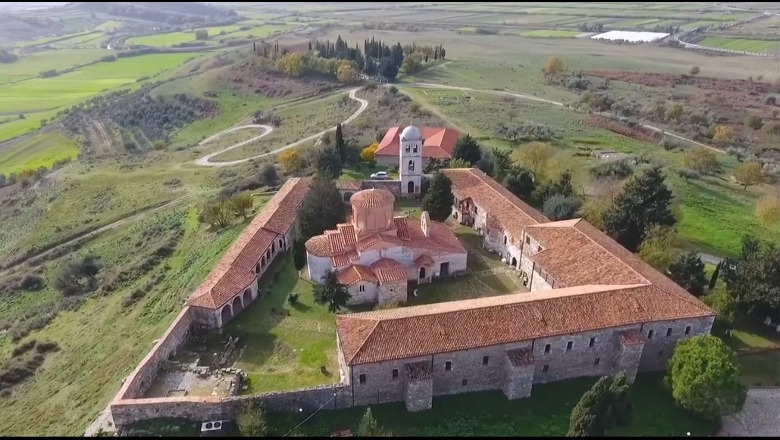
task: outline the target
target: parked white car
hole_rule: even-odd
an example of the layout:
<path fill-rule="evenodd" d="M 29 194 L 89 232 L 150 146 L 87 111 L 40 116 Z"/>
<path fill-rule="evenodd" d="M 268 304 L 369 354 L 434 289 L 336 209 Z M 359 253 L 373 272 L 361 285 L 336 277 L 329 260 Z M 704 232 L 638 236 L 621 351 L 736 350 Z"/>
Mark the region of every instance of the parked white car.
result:
<path fill-rule="evenodd" d="M 379 172 L 373 173 L 370 175 L 370 179 L 377 180 L 385 180 L 389 179 L 387 172 L 381 171 Z"/>

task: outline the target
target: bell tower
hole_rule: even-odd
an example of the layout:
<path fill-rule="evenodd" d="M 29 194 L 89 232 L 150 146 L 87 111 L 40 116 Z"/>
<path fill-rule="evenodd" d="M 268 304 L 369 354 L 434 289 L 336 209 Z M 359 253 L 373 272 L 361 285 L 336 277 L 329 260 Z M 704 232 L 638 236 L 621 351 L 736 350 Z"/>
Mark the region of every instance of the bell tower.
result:
<path fill-rule="evenodd" d="M 423 172 L 422 155 L 423 140 L 420 131 L 417 127 L 410 125 L 403 130 L 400 136 L 399 157 L 399 172 L 401 183 L 401 195 L 419 195 L 421 191 L 421 185 Z"/>

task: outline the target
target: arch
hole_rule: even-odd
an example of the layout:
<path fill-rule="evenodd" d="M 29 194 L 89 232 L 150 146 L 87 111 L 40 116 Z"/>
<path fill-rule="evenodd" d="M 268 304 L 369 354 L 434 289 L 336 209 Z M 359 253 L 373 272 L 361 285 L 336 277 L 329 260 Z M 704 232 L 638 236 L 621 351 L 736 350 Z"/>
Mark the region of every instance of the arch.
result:
<path fill-rule="evenodd" d="M 267 248 L 266 254 L 266 258 L 267 256 L 270 260 L 271 252 L 270 248 L 268 249 Z"/>
<path fill-rule="evenodd" d="M 343 196 L 343 198 L 344 202 L 349 202 L 354 193 L 350 192 L 345 192 Z"/>
<path fill-rule="evenodd" d="M 258 274 L 258 276 L 261 272 L 261 268 L 262 269 L 260 264 L 259 261 L 256 265 L 255 271 L 256 269 L 256 274 Z"/>
<path fill-rule="evenodd" d="M 514 257 L 512 257 L 511 264 L 514 267 L 518 266 L 517 265 L 517 259 Z"/>
<path fill-rule="evenodd" d="M 426 271 L 425 267 L 420 267 L 419 274 L 419 278 L 421 279 L 425 279 L 426 277 Z"/>
<path fill-rule="evenodd" d="M 408 171 L 410 171 L 410 172 L 415 170 L 415 165 L 413 160 L 409 160 L 408 165 Z"/>
<path fill-rule="evenodd" d="M 249 305 L 251 303 L 252 299 L 252 292 L 250 288 L 248 288 L 244 291 L 243 295 L 242 300 L 245 307 Z"/>
<path fill-rule="evenodd" d="M 276 252 L 276 244 L 277 243 L 273 242 L 271 244 L 271 251 L 272 253 Z"/>
<path fill-rule="evenodd" d="M 407 192 L 410 193 L 414 193 L 414 183 L 413 181 L 409 181 L 407 185 Z"/>
<path fill-rule="evenodd" d="M 232 304 L 233 314 L 236 315 L 242 311 L 244 306 L 242 302 L 242 300 L 241 295 L 238 295 L 233 299 Z"/>
<path fill-rule="evenodd" d="M 222 308 L 221 313 L 221 317 L 222 325 L 224 326 L 233 316 L 232 309 L 230 304 L 227 304 Z"/>
<path fill-rule="evenodd" d="M 263 268 L 264 267 L 266 266 L 266 258 L 265 254 L 262 258 L 261 263 Z"/>
<path fill-rule="evenodd" d="M 283 237 L 279 239 L 279 248 L 282 249 L 284 248 L 284 239 Z"/>

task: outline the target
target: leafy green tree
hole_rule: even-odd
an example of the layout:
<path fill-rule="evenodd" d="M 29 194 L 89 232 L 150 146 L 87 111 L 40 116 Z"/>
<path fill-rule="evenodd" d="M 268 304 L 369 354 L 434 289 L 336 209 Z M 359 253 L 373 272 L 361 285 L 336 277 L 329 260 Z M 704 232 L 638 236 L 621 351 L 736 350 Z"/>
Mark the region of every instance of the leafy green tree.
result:
<path fill-rule="evenodd" d="M 500 183 L 502 183 L 512 168 L 514 161 L 510 156 L 511 154 L 511 150 L 494 147 L 491 152 L 494 166 L 494 171 L 493 175 L 494 179 Z"/>
<path fill-rule="evenodd" d="M 621 193 L 616 197 L 613 207 L 604 214 L 603 222 L 606 232 L 630 251 L 635 252 L 645 237 L 648 229 L 654 225 L 671 226 L 676 222 L 671 210 L 672 193 L 665 184 L 663 172 L 657 167 L 653 167 L 641 175 L 633 178 L 628 182 Z"/>
<path fill-rule="evenodd" d="M 316 155 L 314 164 L 318 176 L 327 179 L 338 179 L 342 171 L 343 164 L 341 160 L 339 152 L 333 147 L 329 147 L 321 150 Z"/>
<path fill-rule="evenodd" d="M 676 236 L 672 228 L 656 225 L 649 229 L 645 239 L 640 245 L 638 253 L 641 259 L 663 273 L 664 274 L 677 257 L 676 246 Z"/>
<path fill-rule="evenodd" d="M 735 352 L 720 339 L 714 336 L 707 334 L 679 341 L 670 360 L 670 366 L 667 379 L 671 387 L 673 398 L 683 407 L 704 417 L 715 419 L 740 411 L 746 399 L 746 387 L 741 381 L 741 371 Z"/>
<path fill-rule="evenodd" d="M 270 164 L 265 164 L 261 172 L 262 183 L 267 186 L 276 186 L 279 182 L 279 178 L 275 165 L 268 163 Z"/>
<path fill-rule="evenodd" d="M 494 159 L 492 155 L 490 150 L 483 149 L 481 159 L 477 162 L 476 167 L 487 175 L 493 177 L 494 177 L 495 164 Z"/>
<path fill-rule="evenodd" d="M 292 252 L 292 256 L 294 264 L 296 270 L 301 270 L 306 265 L 306 261 L 307 255 L 304 241 L 299 239 L 293 240 Z"/>
<path fill-rule="evenodd" d="M 467 134 L 458 139 L 454 147 L 452 155 L 454 159 L 462 159 L 472 165 L 476 164 L 482 157 L 481 148 L 474 138 Z"/>
<path fill-rule="evenodd" d="M 704 291 L 704 287 L 708 285 L 704 264 L 699 256 L 696 252 L 691 251 L 679 255 L 673 263 L 669 266 L 670 278 L 693 295 L 698 296 L 702 295 Z"/>
<path fill-rule="evenodd" d="M 471 168 L 472 164 L 471 164 L 465 160 L 458 158 L 457 158 L 450 160 L 450 162 L 448 168 Z M 433 169 L 436 170 L 441 168 L 443 167 L 441 167 Z M 429 159 L 429 165 L 431 161 Z"/>
<path fill-rule="evenodd" d="M 314 289 L 314 299 L 317 304 L 323 305 L 327 305 L 329 313 L 336 313 L 346 306 L 347 302 L 351 296 L 345 285 L 341 284 L 338 279 L 337 274 L 333 271 L 328 271 L 324 277 L 322 284 L 316 285 Z"/>
<path fill-rule="evenodd" d="M 246 218 L 249 212 L 253 206 L 253 199 L 251 194 L 243 193 L 245 194 L 238 194 L 230 198 L 228 202 L 228 206 L 231 212 L 237 217 L 241 217 Z"/>
<path fill-rule="evenodd" d="M 203 220 L 215 228 L 225 228 L 230 222 L 230 210 L 228 201 L 225 199 L 221 199 L 216 202 L 207 205 L 203 208 L 202 215 Z"/>
<path fill-rule="evenodd" d="M 741 309 L 751 313 L 771 313 L 780 310 L 780 259 L 780 248 L 773 243 L 760 241 L 747 235 L 743 240 L 741 254 L 734 264 L 735 269 L 731 270 L 725 264 L 722 269 L 728 292 L 734 298 Z"/>
<path fill-rule="evenodd" d="M 572 182 L 572 175 L 569 170 L 565 170 L 561 175 L 558 180 L 552 181 L 538 187 L 533 197 L 540 203 L 543 204 L 550 198 L 554 196 L 571 197 L 574 195 L 574 190 Z"/>
<path fill-rule="evenodd" d="M 566 220 L 575 218 L 581 205 L 580 199 L 575 197 L 558 195 L 554 195 L 545 201 L 543 207 L 543 212 L 546 217 L 553 221 Z"/>
<path fill-rule="evenodd" d="M 322 234 L 326 229 L 334 229 L 338 223 L 344 220 L 344 207 L 341 196 L 333 181 L 317 177 L 312 183 L 309 192 L 302 202 L 298 212 L 298 237 L 304 242 L 313 236 Z"/>
<path fill-rule="evenodd" d="M 452 194 L 452 181 L 444 174 L 438 171 L 431 181 L 430 186 L 422 200 L 422 209 L 428 212 L 431 219 L 435 221 L 443 222 L 451 215 L 454 202 L 454 198 Z"/>
<path fill-rule="evenodd" d="M 236 424 L 243 437 L 264 437 L 267 431 L 267 426 L 265 412 L 261 404 L 256 401 L 246 401 L 242 406 L 236 418 Z"/>
<path fill-rule="evenodd" d="M 517 166 L 513 166 L 511 170 L 508 174 L 505 180 L 505 186 L 511 192 L 518 197 L 524 200 L 528 200 L 535 189 L 535 182 L 533 173 L 529 170 L 525 168 Z"/>
<path fill-rule="evenodd" d="M 373 416 L 369 406 L 364 413 L 358 426 L 357 433 L 358 437 L 378 437 L 383 435 L 382 429 L 379 426 L 376 420 Z"/>
<path fill-rule="evenodd" d="M 394 62 L 393 57 L 385 57 L 380 60 L 378 68 L 379 73 L 387 79 L 387 80 L 392 82 L 396 79 L 398 72 L 398 66 Z"/>
<path fill-rule="evenodd" d="M 604 436 L 607 430 L 617 426 L 628 426 L 632 418 L 632 409 L 630 401 L 630 388 L 626 381 L 625 373 L 621 372 L 613 378 L 608 376 L 601 377 L 582 397 L 572 411 L 570 418 L 570 425 L 567 437 Z"/>
<path fill-rule="evenodd" d="M 706 297 L 709 299 L 710 305 L 717 313 L 716 319 L 724 323 L 729 324 L 733 323 L 736 317 L 737 309 L 737 301 L 729 294 L 724 285 L 719 285 L 713 289 L 711 293 Z"/>

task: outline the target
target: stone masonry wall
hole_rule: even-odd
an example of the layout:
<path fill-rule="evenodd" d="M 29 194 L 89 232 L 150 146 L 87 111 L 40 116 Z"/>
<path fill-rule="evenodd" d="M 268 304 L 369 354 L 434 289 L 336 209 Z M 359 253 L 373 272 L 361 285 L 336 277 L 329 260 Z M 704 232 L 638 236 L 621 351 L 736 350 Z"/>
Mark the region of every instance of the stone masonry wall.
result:
<path fill-rule="evenodd" d="M 116 397 L 117 400 L 126 399 L 134 399 L 142 397 L 153 380 L 161 361 L 169 359 L 186 340 L 191 326 L 195 319 L 195 314 L 190 307 L 185 306 L 163 336 L 157 343 L 126 380 Z"/>
<path fill-rule="evenodd" d="M 401 197 L 401 180 L 362 180 L 362 189 L 381 189 L 389 191 L 397 198 Z"/>
<path fill-rule="evenodd" d="M 654 371 L 666 369 L 675 345 L 678 340 L 704 334 L 709 334 L 714 321 L 714 317 L 649 323 L 644 324 L 639 333 L 646 339 L 638 371 Z M 650 330 L 654 331 L 650 338 Z M 685 331 L 690 327 L 687 335 Z M 667 335 L 671 329 L 671 334 Z"/>
<path fill-rule="evenodd" d="M 114 402 L 111 406 L 111 412 L 115 425 L 120 429 L 136 422 L 161 417 L 181 418 L 199 422 L 211 420 L 235 419 L 242 403 L 249 400 L 260 400 L 267 409 L 275 411 L 303 412 L 310 413 L 318 409 L 340 409 L 352 407 L 351 387 L 347 385 L 335 384 L 285 392 L 269 393 L 260 395 L 223 398 L 215 397 L 185 397 L 125 400 Z"/>
<path fill-rule="evenodd" d="M 435 396 L 487 390 L 500 389 L 502 384 L 504 359 L 508 350 L 531 347 L 531 340 L 515 343 L 498 345 L 469 350 L 438 354 L 434 355 L 432 367 L 434 387 L 432 392 Z M 450 362 L 450 371 L 446 371 L 447 362 Z M 483 364 L 483 359 L 487 355 L 487 365 Z"/>

